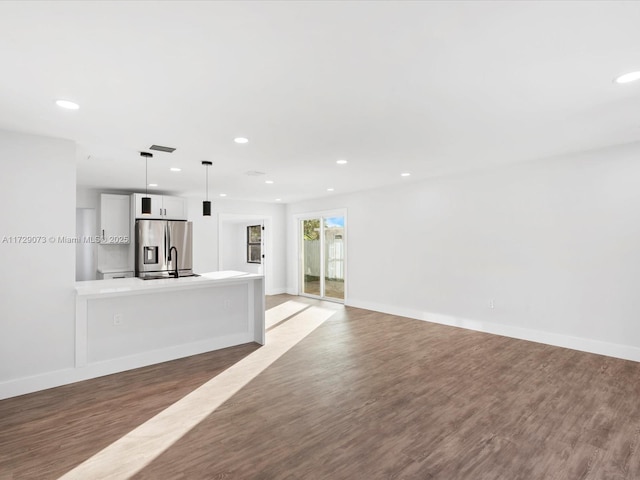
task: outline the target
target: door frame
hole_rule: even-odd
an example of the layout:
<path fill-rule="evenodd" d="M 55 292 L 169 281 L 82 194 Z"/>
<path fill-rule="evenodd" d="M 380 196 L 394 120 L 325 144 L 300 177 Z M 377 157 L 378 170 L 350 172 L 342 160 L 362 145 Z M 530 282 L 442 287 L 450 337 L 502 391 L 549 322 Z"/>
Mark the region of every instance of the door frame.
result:
<path fill-rule="evenodd" d="M 297 214 L 293 215 L 294 225 L 296 252 L 296 264 L 295 287 L 296 295 L 339 303 L 346 304 L 348 296 L 347 281 L 348 277 L 348 221 L 346 207 L 337 209 Z M 303 257 L 301 221 L 323 217 L 344 217 L 344 233 L 343 237 L 344 251 L 344 299 L 337 299 L 329 297 L 323 297 L 302 292 L 303 281 L 301 282 Z M 324 262 L 324 249 L 321 248 L 321 262 Z"/>

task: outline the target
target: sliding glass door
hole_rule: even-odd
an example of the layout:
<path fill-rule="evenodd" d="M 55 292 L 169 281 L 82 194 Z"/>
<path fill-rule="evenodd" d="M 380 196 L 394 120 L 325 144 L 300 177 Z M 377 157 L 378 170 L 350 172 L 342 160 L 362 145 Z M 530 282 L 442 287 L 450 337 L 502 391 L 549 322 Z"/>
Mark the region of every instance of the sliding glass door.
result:
<path fill-rule="evenodd" d="M 300 268 L 301 294 L 334 300 L 344 301 L 345 295 L 345 216 L 322 216 L 300 220 L 301 255 Z"/>
<path fill-rule="evenodd" d="M 315 296 L 322 296 L 321 281 L 321 223 L 320 219 L 307 219 L 301 221 L 302 229 L 302 263 L 301 267 L 302 293 Z"/>

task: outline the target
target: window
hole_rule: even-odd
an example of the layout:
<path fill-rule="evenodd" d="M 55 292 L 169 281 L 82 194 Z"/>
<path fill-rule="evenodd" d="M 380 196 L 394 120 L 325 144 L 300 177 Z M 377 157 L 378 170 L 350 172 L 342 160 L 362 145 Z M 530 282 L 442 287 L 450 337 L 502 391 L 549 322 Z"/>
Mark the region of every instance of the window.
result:
<path fill-rule="evenodd" d="M 261 248 L 261 242 L 262 226 L 260 225 L 247 226 L 247 263 L 255 263 L 260 264 L 262 259 Z"/>

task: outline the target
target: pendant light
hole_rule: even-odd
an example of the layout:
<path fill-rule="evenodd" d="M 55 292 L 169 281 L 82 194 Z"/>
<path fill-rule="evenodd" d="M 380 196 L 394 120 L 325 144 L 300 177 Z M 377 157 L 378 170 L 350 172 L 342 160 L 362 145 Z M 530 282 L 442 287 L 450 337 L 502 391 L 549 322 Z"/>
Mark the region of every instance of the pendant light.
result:
<path fill-rule="evenodd" d="M 145 158 L 145 195 L 142 199 L 142 214 L 149 215 L 151 214 L 151 199 L 148 195 L 148 159 L 153 157 L 153 154 L 148 152 L 140 152 L 140 155 Z"/>
<path fill-rule="evenodd" d="M 208 199 L 208 193 L 209 189 L 208 180 L 208 173 L 209 169 L 208 167 L 212 165 L 212 161 L 202 161 L 202 166 L 203 164 L 206 168 L 206 199 L 203 203 L 203 216 L 211 216 L 211 203 Z"/>

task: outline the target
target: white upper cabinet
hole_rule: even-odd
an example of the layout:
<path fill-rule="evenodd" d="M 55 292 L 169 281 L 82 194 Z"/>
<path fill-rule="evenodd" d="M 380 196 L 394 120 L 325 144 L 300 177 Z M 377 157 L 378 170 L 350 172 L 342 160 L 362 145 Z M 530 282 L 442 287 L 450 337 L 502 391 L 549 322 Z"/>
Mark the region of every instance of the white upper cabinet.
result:
<path fill-rule="evenodd" d="M 133 194 L 135 209 L 135 219 L 155 219 L 178 220 L 187 220 L 187 214 L 186 199 L 179 197 L 158 195 L 154 194 L 144 195 L 146 194 Z M 151 214 L 142 214 L 142 198 L 146 196 L 151 197 Z"/>
<path fill-rule="evenodd" d="M 184 198 L 171 196 L 163 196 L 163 204 L 164 218 L 170 220 L 187 220 L 186 201 Z"/>
<path fill-rule="evenodd" d="M 150 195 L 142 194 L 133 194 L 134 199 L 135 211 L 135 219 L 163 219 L 163 195 L 148 194 Z M 151 200 L 151 214 L 142 214 L 142 198 L 148 196 Z"/>
<path fill-rule="evenodd" d="M 101 194 L 100 209 L 100 243 L 105 244 L 126 244 L 130 243 L 130 199 L 129 195 L 108 194 Z"/>

